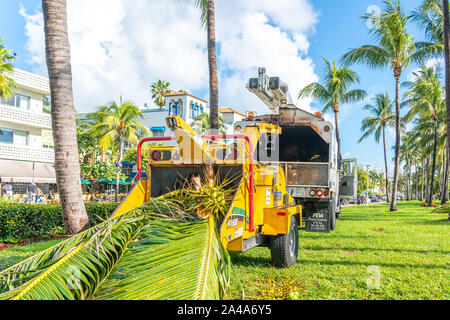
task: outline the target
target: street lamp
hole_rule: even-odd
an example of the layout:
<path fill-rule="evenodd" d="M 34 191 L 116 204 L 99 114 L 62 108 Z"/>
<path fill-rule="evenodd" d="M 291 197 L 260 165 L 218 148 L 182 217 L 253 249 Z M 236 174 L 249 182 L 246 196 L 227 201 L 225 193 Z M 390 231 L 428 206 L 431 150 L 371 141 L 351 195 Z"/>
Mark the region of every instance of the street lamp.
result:
<path fill-rule="evenodd" d="M 369 173 L 370 165 L 366 165 L 367 171 L 367 187 L 366 206 L 368 206 L 369 194 Z"/>

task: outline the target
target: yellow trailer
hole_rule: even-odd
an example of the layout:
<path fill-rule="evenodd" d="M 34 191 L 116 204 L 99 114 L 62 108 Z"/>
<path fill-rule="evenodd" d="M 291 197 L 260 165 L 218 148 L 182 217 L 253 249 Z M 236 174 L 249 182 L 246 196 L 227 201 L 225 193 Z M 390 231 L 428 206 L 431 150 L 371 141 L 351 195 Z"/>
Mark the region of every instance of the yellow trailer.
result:
<path fill-rule="evenodd" d="M 281 134 L 281 128 L 274 124 L 262 123 L 252 127 L 246 127 L 240 134 L 199 136 L 178 116 L 169 116 L 166 123 L 175 132 L 175 137 L 156 137 L 143 139 L 138 147 L 138 172 L 135 185 L 127 198 L 118 208 L 114 214 L 116 216 L 135 208 L 152 199 L 180 189 L 185 181 L 202 174 L 206 167 L 213 168 L 214 174 L 225 179 L 233 178 L 230 187 L 234 189 L 234 198 L 220 228 L 221 242 L 228 251 L 244 252 L 257 246 L 266 246 L 270 248 L 273 263 L 279 266 L 290 267 L 296 263 L 299 238 L 298 228 L 302 225 L 302 207 L 295 204 L 295 200 L 287 193 L 285 173 L 282 166 L 275 164 L 262 164 L 255 161 L 255 154 L 258 150 L 260 138 L 270 133 Z M 149 148 L 149 161 L 146 178 L 142 178 L 141 150 L 144 143 L 165 141 L 173 144 Z"/>

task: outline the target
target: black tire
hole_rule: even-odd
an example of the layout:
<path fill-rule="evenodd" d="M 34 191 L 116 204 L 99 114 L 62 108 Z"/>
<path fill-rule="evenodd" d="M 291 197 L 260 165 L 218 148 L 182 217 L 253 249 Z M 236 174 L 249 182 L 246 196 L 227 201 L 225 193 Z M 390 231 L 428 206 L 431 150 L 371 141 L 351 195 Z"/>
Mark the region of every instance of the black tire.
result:
<path fill-rule="evenodd" d="M 271 238 L 270 246 L 272 261 L 275 266 L 282 267 L 291 267 L 296 264 L 298 254 L 299 240 L 299 236 L 298 223 L 296 217 L 291 217 L 290 229 L 288 234 L 275 236 Z"/>

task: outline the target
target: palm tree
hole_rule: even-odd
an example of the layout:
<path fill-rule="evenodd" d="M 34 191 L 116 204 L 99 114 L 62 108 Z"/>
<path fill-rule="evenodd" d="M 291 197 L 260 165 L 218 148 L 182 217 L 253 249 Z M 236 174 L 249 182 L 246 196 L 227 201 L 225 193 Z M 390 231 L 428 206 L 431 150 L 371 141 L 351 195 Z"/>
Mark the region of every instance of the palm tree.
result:
<path fill-rule="evenodd" d="M 338 116 L 341 104 L 352 103 L 365 99 L 367 95 L 365 91 L 357 89 L 348 91 L 351 85 L 361 82 L 357 73 L 345 67 L 337 66 L 335 60 L 331 63 L 324 58 L 323 58 L 325 66 L 322 79 L 324 84 L 314 83 L 308 85 L 299 92 L 298 98 L 311 97 L 324 105 L 323 114 L 329 111 L 333 111 L 335 117 L 336 131 L 336 136 L 338 143 L 338 158 L 341 159 L 341 142 L 339 130 L 339 121 Z"/>
<path fill-rule="evenodd" d="M 407 172 L 406 177 L 407 186 L 406 189 L 407 197 L 407 201 L 411 200 L 411 179 L 412 161 L 413 153 L 414 149 L 413 148 L 414 138 L 413 133 L 409 132 L 404 135 L 404 136 L 402 140 L 402 144 L 400 147 L 400 161 L 404 161 L 405 163 L 405 171 Z"/>
<path fill-rule="evenodd" d="M 3 39 L 0 38 L 0 98 L 10 99 L 12 95 L 12 88 L 17 87 L 16 83 L 12 78 L 7 75 L 12 73 L 14 69 L 13 64 L 10 62 L 15 59 L 15 56 L 11 54 L 9 50 L 5 49 L 2 43 Z"/>
<path fill-rule="evenodd" d="M 167 94 L 173 92 L 171 91 L 173 90 L 169 89 L 170 83 L 162 80 L 158 80 L 158 81 L 152 84 L 151 87 L 152 95 L 152 99 L 154 99 L 155 104 L 160 107 L 161 110 L 164 106 L 164 96 Z"/>
<path fill-rule="evenodd" d="M 214 132 L 219 130 L 219 115 L 218 111 L 219 105 L 219 88 L 217 64 L 216 45 L 215 16 L 215 11 L 214 0 L 195 0 L 197 5 L 201 10 L 201 20 L 202 26 L 206 26 L 207 30 L 207 42 L 208 54 L 209 76 L 210 98 L 210 129 Z"/>
<path fill-rule="evenodd" d="M 448 0 L 442 0 L 443 6 L 443 12 L 444 20 L 443 27 L 444 43 L 445 63 L 445 67 L 446 73 L 445 77 L 446 99 L 446 105 L 447 139 L 447 161 L 450 161 L 450 21 L 449 4 Z M 448 168 L 447 173 L 445 177 L 445 186 L 448 190 Z M 450 219 L 450 212 L 449 214 L 449 221 Z"/>
<path fill-rule="evenodd" d="M 374 69 L 391 67 L 395 80 L 396 96 L 395 101 L 396 125 L 395 163 L 392 196 L 390 211 L 397 211 L 396 198 L 398 184 L 399 164 L 399 153 L 401 140 L 400 89 L 400 79 L 404 68 L 408 67 L 414 57 L 414 53 L 416 49 L 413 38 L 406 30 L 406 26 L 408 19 L 401 5 L 399 0 L 383 1 L 385 6 L 374 28 L 370 29 L 370 31 L 378 45 L 367 45 L 351 50 L 343 56 L 342 61 L 346 64 L 363 63 Z M 372 15 L 366 14 L 363 19 L 368 20 L 373 19 Z"/>
<path fill-rule="evenodd" d="M 374 99 L 375 105 L 366 105 L 363 109 L 370 111 L 373 115 L 372 117 L 368 117 L 363 120 L 361 128 L 363 135 L 358 142 L 360 143 L 371 134 L 374 133 L 376 142 L 379 143 L 382 134 L 385 165 L 385 177 L 387 202 L 389 202 L 388 171 L 386 144 L 386 128 L 395 126 L 394 102 L 390 98 L 388 93 L 384 94 L 377 94 Z"/>
<path fill-rule="evenodd" d="M 44 20 L 46 51 L 46 57 L 50 82 L 52 107 L 51 111 L 55 158 L 55 169 L 58 187 L 62 206 L 65 225 L 67 234 L 76 234 L 89 226 L 89 219 L 84 205 L 81 186 L 79 157 L 77 145 L 76 122 L 72 86 L 72 79 L 70 57 L 70 49 L 67 28 L 66 0 L 43 0 L 42 5 Z"/>
<path fill-rule="evenodd" d="M 119 104 L 112 102 L 108 105 L 99 107 L 96 117 L 99 122 L 92 127 L 94 137 L 98 137 L 100 145 L 104 147 L 112 146 L 117 148 L 116 167 L 117 167 L 116 180 L 116 194 L 115 199 L 117 203 L 118 198 L 120 179 L 120 173 L 122 169 L 123 149 L 124 151 L 125 142 L 135 145 L 137 145 L 143 136 L 149 134 L 149 130 L 138 120 L 145 118 L 143 114 L 136 105 L 128 101 L 124 101 L 121 95 Z"/>
<path fill-rule="evenodd" d="M 439 115 L 445 104 L 444 95 L 444 91 L 441 86 L 440 77 L 441 79 L 440 69 L 432 67 L 429 68 L 422 66 L 418 72 L 414 72 L 414 81 L 404 82 L 404 86 L 410 90 L 405 93 L 405 100 L 401 105 L 409 105 L 411 108 L 405 117 L 406 121 L 410 121 L 414 116 L 419 115 L 422 117 L 433 119 L 433 135 L 434 139 L 433 144 L 432 165 L 431 174 L 431 183 L 429 199 L 429 206 L 432 206 L 434 179 L 436 167 L 436 162 L 438 143 L 438 137 Z"/>
<path fill-rule="evenodd" d="M 193 121 L 191 125 L 194 130 L 199 134 L 203 135 L 208 133 L 210 129 L 210 115 L 207 113 L 203 113 L 196 117 L 194 121 Z M 218 117 L 219 122 L 218 129 L 220 134 L 226 134 L 226 125 L 225 127 L 223 116 L 219 115 L 219 119 Z"/>

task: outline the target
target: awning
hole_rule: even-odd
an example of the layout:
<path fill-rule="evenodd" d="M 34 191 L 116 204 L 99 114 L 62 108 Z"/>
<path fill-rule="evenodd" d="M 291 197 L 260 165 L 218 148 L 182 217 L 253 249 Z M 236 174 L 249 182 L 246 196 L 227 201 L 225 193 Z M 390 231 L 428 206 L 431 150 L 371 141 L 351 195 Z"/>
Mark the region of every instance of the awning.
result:
<path fill-rule="evenodd" d="M 4 183 L 8 182 L 19 183 L 28 183 L 33 182 L 33 176 L 34 178 L 34 182 L 41 183 L 56 184 L 56 177 L 55 170 L 52 164 L 44 163 L 34 163 L 34 170 L 33 167 L 33 163 L 31 162 L 16 161 L 10 160 L 0 160 L 0 182 Z"/>

